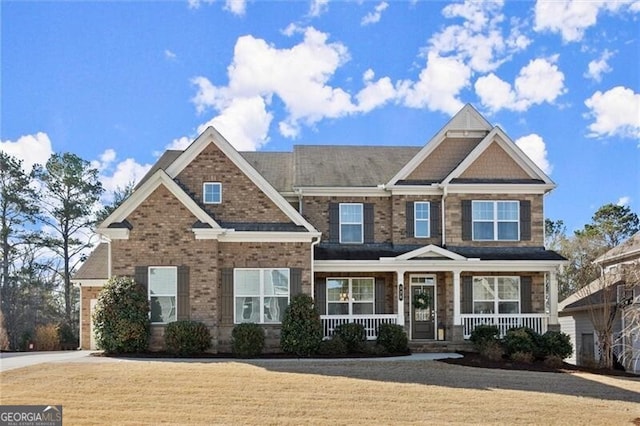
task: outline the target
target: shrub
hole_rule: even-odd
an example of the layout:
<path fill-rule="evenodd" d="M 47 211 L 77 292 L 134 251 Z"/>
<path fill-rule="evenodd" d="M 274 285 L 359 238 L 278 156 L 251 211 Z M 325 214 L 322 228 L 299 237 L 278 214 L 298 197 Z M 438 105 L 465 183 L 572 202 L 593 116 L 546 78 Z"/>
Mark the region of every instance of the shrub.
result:
<path fill-rule="evenodd" d="M 487 325 L 477 325 L 471 333 L 470 340 L 473 344 L 475 348 L 478 352 L 482 352 L 482 350 L 486 345 L 491 344 L 499 341 L 499 330 L 497 326 Z"/>
<path fill-rule="evenodd" d="M 259 356 L 263 350 L 265 342 L 265 334 L 264 329 L 257 324 L 253 323 L 242 323 L 235 326 L 232 332 L 232 351 L 235 356 L 243 358 L 251 358 Z"/>
<path fill-rule="evenodd" d="M 479 351 L 480 355 L 492 361 L 498 361 L 502 360 L 504 354 L 504 350 L 501 344 L 497 339 L 493 341 L 488 341 Z"/>
<path fill-rule="evenodd" d="M 20 337 L 18 346 L 20 351 L 26 351 L 30 350 L 29 346 L 30 342 L 31 344 L 33 339 L 33 334 L 31 330 L 27 330 L 22 333 Z"/>
<path fill-rule="evenodd" d="M 178 321 L 168 324 L 164 333 L 166 347 L 169 352 L 182 356 L 189 356 L 201 353 L 205 351 L 211 347 L 211 338 L 209 330 L 207 326 L 200 322 L 183 320 L 185 321 Z"/>
<path fill-rule="evenodd" d="M 360 352 L 363 350 L 363 346 L 366 341 L 366 332 L 363 325 L 356 323 L 346 323 L 338 326 L 335 330 L 335 334 L 341 338 L 346 344 L 348 352 Z"/>
<path fill-rule="evenodd" d="M 105 285 L 99 296 L 93 318 L 97 345 L 108 353 L 132 353 L 145 351 L 148 346 L 150 331 L 149 306 L 146 290 L 132 279 L 127 277 L 113 277 Z"/>
<path fill-rule="evenodd" d="M 548 331 L 541 336 L 542 344 L 546 357 L 557 357 L 562 360 L 568 357 L 572 354 L 573 350 L 569 335 L 558 331 Z"/>
<path fill-rule="evenodd" d="M 509 330 L 508 330 L 503 340 L 504 346 L 506 351 L 509 356 L 517 352 L 531 353 L 532 357 L 536 350 L 537 346 L 531 333 L 527 328 L 514 328 Z"/>
<path fill-rule="evenodd" d="M 388 353 L 405 353 L 409 351 L 408 344 L 408 338 L 402 326 L 395 324 L 390 324 L 384 323 L 379 325 L 378 331 L 377 344 L 383 347 Z"/>
<path fill-rule="evenodd" d="M 563 360 L 564 359 L 559 356 L 553 355 L 548 355 L 544 360 L 544 364 L 549 367 L 555 368 L 559 368 L 563 366 Z"/>
<path fill-rule="evenodd" d="M 524 352 L 518 351 L 511 354 L 510 357 L 511 360 L 517 362 L 525 363 L 529 364 L 533 362 L 534 358 L 533 353 L 529 352 Z"/>
<path fill-rule="evenodd" d="M 63 350 L 70 349 L 75 349 L 79 346 L 79 342 L 77 337 L 74 332 L 73 328 L 68 322 L 63 322 L 58 325 L 58 334 L 60 345 Z"/>
<path fill-rule="evenodd" d="M 60 342 L 58 332 L 58 327 L 54 324 L 47 324 L 45 325 L 37 325 L 35 332 L 35 339 L 36 349 L 40 351 L 49 351 L 58 350 L 60 346 Z"/>
<path fill-rule="evenodd" d="M 344 341 L 338 336 L 334 336 L 327 340 L 323 340 L 320 344 L 317 351 L 319 355 L 331 356 L 335 356 L 344 355 L 348 353 L 347 347 Z"/>
<path fill-rule="evenodd" d="M 280 342 L 281 348 L 285 353 L 291 353 L 304 357 L 309 356 L 317 351 L 321 343 L 323 336 L 322 324 L 318 313 L 314 306 L 313 300 L 309 295 L 299 294 L 291 299 L 289 306 L 285 310 L 282 323 Z"/>

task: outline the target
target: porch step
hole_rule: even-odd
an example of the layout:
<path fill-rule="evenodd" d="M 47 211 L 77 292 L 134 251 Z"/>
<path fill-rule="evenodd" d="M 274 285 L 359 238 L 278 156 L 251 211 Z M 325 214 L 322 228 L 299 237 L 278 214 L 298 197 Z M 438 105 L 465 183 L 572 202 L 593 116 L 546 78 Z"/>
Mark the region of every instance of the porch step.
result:
<path fill-rule="evenodd" d="M 474 351 L 472 343 L 468 341 L 457 342 L 447 341 L 425 340 L 413 340 L 409 342 L 409 347 L 412 353 L 426 353 L 449 352 L 465 351 L 470 352 Z"/>

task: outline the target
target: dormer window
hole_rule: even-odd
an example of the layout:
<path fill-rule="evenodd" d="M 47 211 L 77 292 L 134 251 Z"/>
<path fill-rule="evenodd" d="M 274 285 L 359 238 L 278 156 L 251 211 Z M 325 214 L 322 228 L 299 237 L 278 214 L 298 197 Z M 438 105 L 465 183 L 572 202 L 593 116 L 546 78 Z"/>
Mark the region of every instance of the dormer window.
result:
<path fill-rule="evenodd" d="M 222 188 L 221 183 L 217 182 L 205 182 L 203 185 L 203 204 L 220 204 L 222 200 Z"/>

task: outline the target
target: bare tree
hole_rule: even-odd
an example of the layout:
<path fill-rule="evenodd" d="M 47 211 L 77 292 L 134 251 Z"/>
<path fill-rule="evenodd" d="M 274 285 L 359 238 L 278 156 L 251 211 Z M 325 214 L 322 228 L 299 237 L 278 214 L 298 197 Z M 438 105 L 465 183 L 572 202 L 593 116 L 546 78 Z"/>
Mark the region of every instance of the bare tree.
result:
<path fill-rule="evenodd" d="M 619 358 L 626 369 L 631 369 L 635 371 L 640 371 L 640 260 L 627 264 L 621 265 L 622 272 L 624 283 L 618 287 L 618 295 L 617 300 L 621 318 L 621 332 L 614 341 L 614 352 Z"/>

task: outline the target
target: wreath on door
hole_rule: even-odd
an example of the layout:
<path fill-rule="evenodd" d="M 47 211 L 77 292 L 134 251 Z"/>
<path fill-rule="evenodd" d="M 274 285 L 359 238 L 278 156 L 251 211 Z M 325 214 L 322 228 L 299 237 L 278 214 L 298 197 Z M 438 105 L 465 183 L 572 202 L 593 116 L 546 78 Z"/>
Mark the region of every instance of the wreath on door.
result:
<path fill-rule="evenodd" d="M 431 295 L 425 292 L 421 291 L 422 292 L 415 293 L 413 297 L 413 307 L 416 309 L 421 309 L 419 310 L 430 308 L 431 306 Z"/>

